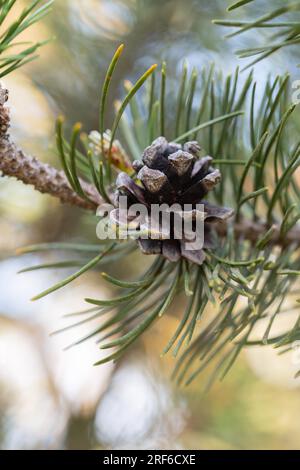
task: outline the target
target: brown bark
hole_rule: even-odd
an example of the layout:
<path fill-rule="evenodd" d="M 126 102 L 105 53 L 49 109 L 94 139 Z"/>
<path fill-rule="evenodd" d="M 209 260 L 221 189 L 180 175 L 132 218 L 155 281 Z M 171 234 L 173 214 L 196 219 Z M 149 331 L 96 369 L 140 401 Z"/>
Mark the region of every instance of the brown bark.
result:
<path fill-rule="evenodd" d="M 88 200 L 81 197 L 71 188 L 67 179 L 64 173 L 47 164 L 40 161 L 34 157 L 27 155 L 12 142 L 8 133 L 10 122 L 9 111 L 5 104 L 8 98 L 8 92 L 0 84 L 0 171 L 6 176 L 14 177 L 26 184 L 32 185 L 37 190 L 42 193 L 46 193 L 59 198 L 61 202 L 71 204 L 84 209 L 95 210 L 101 202 L 101 198 L 95 187 L 81 180 L 81 185 L 84 191 L 87 196 Z"/>

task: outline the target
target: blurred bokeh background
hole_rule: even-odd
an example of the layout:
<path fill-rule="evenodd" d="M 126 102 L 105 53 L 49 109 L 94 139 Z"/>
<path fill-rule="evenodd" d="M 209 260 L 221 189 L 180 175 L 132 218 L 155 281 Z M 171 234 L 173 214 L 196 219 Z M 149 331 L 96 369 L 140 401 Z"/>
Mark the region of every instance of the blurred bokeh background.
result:
<path fill-rule="evenodd" d="M 227 378 L 206 394 L 202 393 L 205 375 L 201 375 L 190 387 L 178 389 L 169 378 L 174 360 L 171 356 L 160 358 L 160 353 L 178 322 L 180 303 L 145 335 L 142 340 L 117 363 L 96 368 L 91 365 L 102 355 L 95 343 L 91 341 L 67 351 L 62 350 L 75 338 L 84 335 L 86 324 L 57 336 L 50 336 L 51 332 L 69 323 L 62 315 L 84 308 L 84 297 L 110 296 L 110 292 L 97 273 L 89 273 L 70 286 L 36 303 L 28 301 L 32 296 L 52 284 L 69 271 L 39 271 L 17 275 L 19 269 L 51 259 L 49 255 L 14 256 L 17 247 L 38 242 L 55 241 L 95 241 L 95 228 L 88 216 L 79 210 L 61 206 L 58 202 L 15 181 L 0 179 L 0 447 L 6 449 L 172 448 L 199 449 L 300 449 L 300 381 L 293 379 L 294 367 L 289 356 L 278 357 L 272 349 L 252 349 L 244 353 Z M 49 18 L 25 32 L 24 40 L 55 36 L 56 40 L 41 50 L 41 59 L 5 78 L 4 83 L 10 91 L 10 100 L 13 137 L 25 150 L 54 165 L 58 165 L 54 147 L 54 120 L 58 113 L 66 114 L 69 124 L 79 120 L 87 131 L 97 128 L 99 92 L 105 69 L 115 49 L 121 42 L 125 43 L 126 50 L 112 84 L 112 97 L 121 96 L 123 79 L 133 79 L 150 64 L 167 58 L 169 70 L 176 72 L 186 57 L 190 67 L 208 65 L 213 61 L 225 72 L 233 71 L 237 64 L 234 51 L 237 47 L 257 40 L 255 32 L 237 41 L 223 41 L 224 30 L 211 24 L 212 18 L 223 17 L 228 1 L 221 0 L 90 0 L 57 0 Z M 267 76 L 288 70 L 297 75 L 292 57 L 282 52 L 257 67 L 255 73 L 260 84 Z M 118 271 L 136 268 L 134 259 L 131 267 L 118 265 Z M 17 5 L 20 10 L 26 1 L 18 0 Z"/>

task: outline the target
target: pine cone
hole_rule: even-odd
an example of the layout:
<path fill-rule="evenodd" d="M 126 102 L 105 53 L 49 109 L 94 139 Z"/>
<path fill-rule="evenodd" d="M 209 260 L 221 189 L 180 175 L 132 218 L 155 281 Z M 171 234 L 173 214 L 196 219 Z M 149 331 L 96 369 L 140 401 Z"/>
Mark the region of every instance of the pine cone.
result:
<path fill-rule="evenodd" d="M 151 236 L 151 229 L 148 225 L 148 220 L 141 223 L 140 219 L 131 218 L 129 212 L 125 213 L 119 209 L 120 196 L 126 196 L 128 207 L 138 203 L 150 208 L 151 204 L 178 204 L 182 210 L 181 214 L 185 216 L 196 217 L 196 204 L 203 204 L 204 208 L 204 243 L 203 248 L 212 247 L 213 233 L 212 223 L 222 222 L 232 215 L 233 210 L 213 205 L 203 199 L 207 194 L 221 179 L 220 171 L 211 166 L 212 160 L 211 156 L 199 157 L 201 149 L 198 142 L 188 142 L 183 145 L 168 142 L 164 137 L 160 137 L 144 150 L 141 160 L 134 161 L 132 166 L 136 174 L 135 180 L 125 173 L 120 173 L 116 182 L 115 205 L 116 209 L 111 212 L 110 216 L 113 223 L 120 227 L 127 227 L 137 230 L 148 231 L 149 239 L 138 238 L 138 243 L 143 254 L 161 254 L 171 262 L 176 262 L 182 257 L 197 264 L 201 265 L 206 257 L 202 249 L 186 249 L 186 240 L 179 240 L 174 237 L 174 230 L 172 226 L 167 232 L 162 229 Z M 183 211 L 185 205 L 190 204 L 193 209 L 188 213 Z"/>

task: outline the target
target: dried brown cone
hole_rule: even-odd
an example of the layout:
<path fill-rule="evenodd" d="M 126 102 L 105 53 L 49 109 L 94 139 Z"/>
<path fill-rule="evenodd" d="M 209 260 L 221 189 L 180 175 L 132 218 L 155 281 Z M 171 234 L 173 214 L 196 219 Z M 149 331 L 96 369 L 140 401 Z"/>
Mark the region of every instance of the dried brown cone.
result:
<path fill-rule="evenodd" d="M 208 156 L 200 158 L 199 154 L 201 149 L 197 142 L 188 142 L 182 145 L 170 143 L 163 137 L 158 137 L 144 152 L 141 159 L 132 163 L 137 177 L 133 178 L 124 173 L 120 173 L 116 182 L 115 204 L 117 209 L 111 213 L 111 220 L 118 225 L 134 225 L 134 220 L 130 220 L 130 214 L 124 221 L 124 215 L 118 208 L 121 195 L 127 196 L 128 206 L 138 203 L 150 208 L 151 204 L 168 204 L 168 206 L 176 204 L 182 208 L 181 214 L 188 214 L 184 210 L 184 206 L 189 204 L 192 208 L 191 217 L 195 212 L 196 204 L 204 204 L 204 248 L 212 247 L 214 224 L 222 223 L 233 214 L 233 210 L 209 204 L 205 199 L 208 193 L 221 179 L 220 170 L 212 168 L 212 158 Z M 161 254 L 171 262 L 176 262 L 182 257 L 194 263 L 201 265 L 205 259 L 204 249 L 186 249 L 186 240 L 178 240 L 174 235 L 174 231 L 171 226 L 169 233 L 160 233 L 160 239 L 150 237 L 146 239 L 139 238 L 138 243 L 143 253 L 148 254 Z M 146 228 L 137 225 L 136 229 Z"/>

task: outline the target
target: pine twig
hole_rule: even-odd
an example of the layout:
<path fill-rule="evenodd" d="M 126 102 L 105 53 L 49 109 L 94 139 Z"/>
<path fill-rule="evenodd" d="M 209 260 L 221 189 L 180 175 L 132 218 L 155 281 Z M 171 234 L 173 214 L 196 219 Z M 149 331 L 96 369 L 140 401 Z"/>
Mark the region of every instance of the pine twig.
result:
<path fill-rule="evenodd" d="M 270 227 L 262 222 L 256 222 L 249 220 L 244 219 L 234 224 L 234 233 L 236 239 L 243 239 L 249 241 L 253 244 L 256 244 L 261 237 L 267 232 Z M 300 226 L 297 225 L 286 233 L 284 237 L 281 235 L 280 226 L 275 224 L 273 227 L 273 232 L 268 241 L 268 243 L 279 246 L 283 247 L 287 247 L 294 244 L 298 247 L 300 246 Z M 226 223 L 219 225 L 217 229 L 219 236 L 226 236 L 227 228 Z"/>
<path fill-rule="evenodd" d="M 10 123 L 9 110 L 5 105 L 8 99 L 8 91 L 0 85 L 0 171 L 6 176 L 14 177 L 26 184 L 32 185 L 38 192 L 49 194 L 60 199 L 61 203 L 67 203 L 88 210 L 95 210 L 102 200 L 96 188 L 92 185 L 84 181 L 80 180 L 81 185 L 89 200 L 83 198 L 73 191 L 63 171 L 59 171 L 48 164 L 44 163 L 33 157 L 27 155 L 12 142 L 8 133 Z M 243 238 L 255 244 L 268 229 L 266 225 L 260 222 L 242 220 L 235 223 L 234 228 L 235 235 L 237 239 Z M 280 227 L 275 227 L 270 242 L 284 247 L 293 244 L 300 246 L 300 227 L 296 226 L 291 230 L 282 238 L 280 234 Z M 220 236 L 225 236 L 227 229 L 226 223 L 218 226 L 218 232 Z"/>
<path fill-rule="evenodd" d="M 94 186 L 84 181 L 80 181 L 82 187 L 88 199 L 83 198 L 73 191 L 70 186 L 64 173 L 49 165 L 40 161 L 34 157 L 27 155 L 12 142 L 8 133 L 10 122 L 9 110 L 5 105 L 8 99 L 8 91 L 0 85 L 0 171 L 6 176 L 14 177 L 26 184 L 32 185 L 38 192 L 49 194 L 60 199 L 61 202 L 70 204 L 84 209 L 95 210 L 102 200 Z"/>

